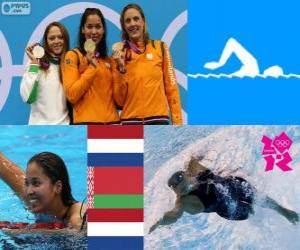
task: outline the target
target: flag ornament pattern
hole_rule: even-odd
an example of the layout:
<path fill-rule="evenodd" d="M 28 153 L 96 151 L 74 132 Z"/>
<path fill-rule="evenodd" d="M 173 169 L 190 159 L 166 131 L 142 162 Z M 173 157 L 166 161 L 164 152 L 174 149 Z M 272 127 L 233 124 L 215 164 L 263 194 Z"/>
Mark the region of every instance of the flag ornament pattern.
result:
<path fill-rule="evenodd" d="M 88 249 L 99 249 L 116 250 L 114 249 L 142 250 L 144 242 L 143 236 L 144 234 L 143 224 L 144 220 L 144 212 L 143 208 L 144 204 L 143 197 L 144 180 L 143 165 L 144 137 L 143 126 L 104 126 L 88 125 L 88 132 L 88 209 Z"/>
<path fill-rule="evenodd" d="M 94 206 L 93 198 L 94 192 L 94 168 L 92 167 L 88 167 L 88 208 L 93 208 Z"/>

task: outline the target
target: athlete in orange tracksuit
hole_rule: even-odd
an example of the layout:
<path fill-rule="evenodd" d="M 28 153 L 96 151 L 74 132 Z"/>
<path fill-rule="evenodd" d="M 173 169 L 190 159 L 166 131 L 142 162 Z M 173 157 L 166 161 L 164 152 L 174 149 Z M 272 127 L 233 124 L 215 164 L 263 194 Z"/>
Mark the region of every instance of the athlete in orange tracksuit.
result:
<path fill-rule="evenodd" d="M 105 35 L 105 21 L 100 9 L 88 8 L 85 11 L 81 19 L 79 38 L 79 48 L 72 51 L 67 52 L 62 68 L 63 82 L 66 96 L 73 106 L 73 119 L 75 124 L 99 123 L 100 124 L 119 124 L 119 116 L 114 103 L 113 96 L 113 75 L 112 70 L 114 70 L 113 64 L 114 62 L 107 57 L 107 53 Z M 88 51 L 84 51 L 84 43 L 87 39 L 91 39 L 95 44 L 95 52 Z"/>
<path fill-rule="evenodd" d="M 112 97 L 113 85 L 112 69 L 113 67 L 110 59 L 100 59 L 96 68 L 88 64 L 87 58 L 81 54 L 78 48 L 73 51 L 69 51 L 66 55 L 64 64 L 62 68 L 63 80 L 65 92 L 68 99 L 73 105 L 73 117 L 74 123 L 103 123 L 107 124 L 114 123 L 119 123 L 119 117 Z"/>
<path fill-rule="evenodd" d="M 171 59 L 169 50 L 166 44 L 159 41 L 148 40 L 148 35 L 145 31 L 145 18 L 143 12 L 139 6 L 135 4 L 130 4 L 125 7 L 121 15 L 121 23 L 124 42 L 113 45 L 113 52 L 114 56 L 117 61 L 120 71 L 123 71 L 120 82 L 114 84 L 114 93 L 115 101 L 122 107 L 121 120 L 122 124 L 169 124 L 169 110 L 174 125 L 181 125 L 182 121 L 181 108 L 179 92 Z"/>

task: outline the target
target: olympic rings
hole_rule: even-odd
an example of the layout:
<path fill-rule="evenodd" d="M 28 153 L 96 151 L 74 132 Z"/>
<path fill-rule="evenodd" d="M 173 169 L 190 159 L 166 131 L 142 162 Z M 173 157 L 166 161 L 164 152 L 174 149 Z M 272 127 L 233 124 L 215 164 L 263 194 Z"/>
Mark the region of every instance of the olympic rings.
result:
<path fill-rule="evenodd" d="M 278 139 L 274 141 L 274 145 L 280 148 L 285 148 L 289 146 L 290 145 L 290 141 L 288 140 L 282 140 Z"/>

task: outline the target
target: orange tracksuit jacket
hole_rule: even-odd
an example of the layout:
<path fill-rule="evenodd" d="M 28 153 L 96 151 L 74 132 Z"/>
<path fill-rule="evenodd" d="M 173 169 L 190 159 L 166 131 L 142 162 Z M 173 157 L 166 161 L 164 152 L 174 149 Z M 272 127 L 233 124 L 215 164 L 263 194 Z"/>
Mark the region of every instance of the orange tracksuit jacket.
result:
<path fill-rule="evenodd" d="M 119 74 L 121 79 L 117 82 L 114 83 L 114 96 L 115 100 L 119 106 L 123 107 L 121 115 L 121 120 L 125 121 L 128 120 L 144 120 L 145 118 L 154 117 L 169 116 L 169 109 L 171 114 L 173 123 L 175 125 L 182 125 L 182 118 L 179 92 L 176 80 L 171 58 L 168 47 L 165 43 L 163 45 L 164 53 L 162 52 L 161 41 L 149 41 L 146 46 L 146 49 L 144 53 L 140 54 L 131 51 L 131 60 L 126 61 L 126 74 Z M 144 52 L 144 46 L 139 48 Z"/>
<path fill-rule="evenodd" d="M 74 123 L 119 123 L 119 118 L 113 99 L 113 76 L 112 72 L 113 68 L 112 61 L 110 58 L 98 60 L 98 67 L 96 68 L 89 64 L 87 59 L 77 48 L 76 51 L 68 51 L 62 65 L 62 72 L 64 89 L 68 100 L 73 104 L 73 115 Z"/>

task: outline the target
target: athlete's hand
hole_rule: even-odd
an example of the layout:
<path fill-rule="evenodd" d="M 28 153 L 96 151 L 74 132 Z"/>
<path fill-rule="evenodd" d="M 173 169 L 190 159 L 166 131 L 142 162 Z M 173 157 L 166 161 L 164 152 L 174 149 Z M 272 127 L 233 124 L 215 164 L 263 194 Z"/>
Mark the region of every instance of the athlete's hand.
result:
<path fill-rule="evenodd" d="M 160 224 L 160 221 L 157 221 L 155 224 L 150 227 L 148 234 L 149 234 L 155 230 Z"/>
<path fill-rule="evenodd" d="M 33 52 L 32 53 L 34 46 L 35 48 L 36 44 L 36 43 L 29 46 L 25 49 L 25 51 L 27 55 L 31 61 L 31 63 L 36 64 L 40 63 L 39 62 L 39 61 L 38 59 L 34 57 Z"/>
<path fill-rule="evenodd" d="M 98 64 L 98 62 L 94 55 L 94 52 L 88 51 L 86 55 L 87 59 L 89 63 L 90 64 L 95 68 L 97 68 Z"/>
<path fill-rule="evenodd" d="M 112 55 L 116 62 L 118 66 L 118 68 L 121 73 L 125 73 L 126 72 L 125 63 L 125 57 L 124 46 L 123 42 L 117 42 L 119 43 L 115 43 L 112 47 L 112 51 L 113 51 Z"/>
<path fill-rule="evenodd" d="M 286 209 L 289 211 L 286 213 L 286 215 L 287 219 L 293 224 L 295 225 L 296 224 L 299 222 L 299 217 L 297 213 L 291 210 Z"/>

